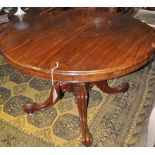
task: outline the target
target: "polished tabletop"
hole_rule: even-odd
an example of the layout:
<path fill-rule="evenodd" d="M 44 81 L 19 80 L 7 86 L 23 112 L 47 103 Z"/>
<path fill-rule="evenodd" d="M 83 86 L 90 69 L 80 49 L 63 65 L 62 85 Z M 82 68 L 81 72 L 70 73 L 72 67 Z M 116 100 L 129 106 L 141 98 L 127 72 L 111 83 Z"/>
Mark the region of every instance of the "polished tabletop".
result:
<path fill-rule="evenodd" d="M 114 78 L 131 72 L 137 69 L 146 63 L 149 59 L 153 51 L 152 44 L 155 43 L 155 34 L 152 28 L 137 20 L 126 15 L 107 13 L 101 10 L 69 10 L 67 11 L 57 11 L 35 14 L 27 12 L 27 13 L 20 22 L 16 17 L 10 17 L 10 23 L 4 28 L 2 33 L 0 33 L 0 47 L 3 54 L 11 64 L 25 73 L 31 74 L 37 76 L 50 79 L 51 77 L 51 69 L 55 67 L 56 63 L 60 63 L 58 67 L 54 72 L 54 79 L 61 81 L 73 81 L 71 82 L 82 81 L 88 82 L 91 81 L 96 81 Z"/>

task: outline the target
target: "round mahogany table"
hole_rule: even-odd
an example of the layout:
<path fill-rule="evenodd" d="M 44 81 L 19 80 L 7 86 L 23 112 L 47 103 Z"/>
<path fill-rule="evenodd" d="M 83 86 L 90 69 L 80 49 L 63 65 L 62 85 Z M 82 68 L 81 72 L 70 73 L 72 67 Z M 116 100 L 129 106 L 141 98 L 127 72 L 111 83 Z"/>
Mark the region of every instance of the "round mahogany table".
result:
<path fill-rule="evenodd" d="M 57 94 L 58 94 L 58 100 L 64 92 L 67 91 L 72 92 L 77 98 L 78 108 L 80 117 L 80 121 L 83 140 L 83 144 L 87 146 L 92 145 L 93 139 L 87 124 L 87 116 L 88 94 L 92 86 L 95 85 L 104 92 L 114 94 L 112 93 L 124 92 L 128 90 L 129 86 L 127 83 L 121 85 L 116 88 L 110 88 L 108 85 L 107 80 L 127 74 L 143 66 L 149 59 L 153 51 L 155 40 L 155 34 L 152 28 L 137 20 L 127 16 L 119 14 L 113 14 L 107 13 L 101 10 L 80 10 L 56 11 L 37 14 L 31 10 L 19 20 L 14 16 L 10 16 L 10 23 L 5 25 L 1 30 L 0 37 L 0 47 L 3 54 L 10 64 L 21 71 L 25 73 L 44 78 L 51 79 L 51 69 L 55 67 L 56 63 L 58 63 L 58 67 L 53 72 L 53 77 Z M 49 97 L 45 103 L 39 104 L 25 104 L 23 109 L 27 112 L 33 112 L 53 105 L 53 89 L 52 89 Z"/>

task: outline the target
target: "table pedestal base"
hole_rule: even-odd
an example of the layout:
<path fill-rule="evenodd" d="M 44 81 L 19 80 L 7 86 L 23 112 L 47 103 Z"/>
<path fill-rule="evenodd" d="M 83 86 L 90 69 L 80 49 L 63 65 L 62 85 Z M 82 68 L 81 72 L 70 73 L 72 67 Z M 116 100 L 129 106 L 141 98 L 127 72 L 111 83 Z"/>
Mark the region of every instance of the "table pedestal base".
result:
<path fill-rule="evenodd" d="M 94 82 L 68 83 L 70 82 L 56 82 L 55 86 L 58 94 L 58 98 L 61 98 L 64 92 L 69 91 L 67 92 L 72 92 L 77 98 L 77 103 L 79 112 L 81 129 L 82 133 L 83 143 L 84 145 L 89 146 L 92 144 L 93 140 L 92 136 L 89 130 L 87 123 L 87 116 L 88 98 L 89 100 L 88 94 L 91 88 L 95 85 L 104 92 L 107 93 L 112 94 L 121 92 L 125 92 L 128 90 L 129 86 L 128 82 L 124 84 L 114 88 L 109 87 L 109 86 L 106 80 L 102 81 Z M 35 104 L 37 103 L 31 104 L 25 104 L 24 107 L 24 111 L 29 112 L 27 113 L 32 113 L 35 111 L 37 111 L 48 107 L 53 105 L 52 100 L 53 95 L 51 90 L 49 98 L 43 103 L 41 104 Z"/>

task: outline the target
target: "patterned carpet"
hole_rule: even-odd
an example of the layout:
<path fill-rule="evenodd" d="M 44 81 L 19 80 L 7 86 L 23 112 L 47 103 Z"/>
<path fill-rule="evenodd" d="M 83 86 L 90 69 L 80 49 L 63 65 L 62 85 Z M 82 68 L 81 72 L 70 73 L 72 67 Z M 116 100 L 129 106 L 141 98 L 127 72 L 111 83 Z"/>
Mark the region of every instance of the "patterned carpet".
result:
<path fill-rule="evenodd" d="M 31 102 L 33 101 L 38 103 L 45 100 L 49 96 L 50 81 L 28 75 L 24 75 L 8 64 L 4 58 L 0 54 L 0 131 L 0 146 L 83 146 L 81 143 L 81 135 L 76 101 L 74 96 L 66 92 L 64 98 L 55 105 L 43 111 L 35 112 L 32 116 L 28 115 L 23 111 L 22 106 L 27 102 Z M 155 62 L 153 62 L 140 69 L 137 71 L 123 77 L 108 81 L 112 87 L 125 82 L 129 82 L 130 88 L 128 92 L 114 95 L 110 95 L 103 93 L 95 86 L 90 92 L 90 101 L 88 112 L 88 123 L 94 139 L 92 146 L 145 146 L 145 135 L 148 117 L 149 117 L 153 101 L 153 90 L 155 90 Z"/>

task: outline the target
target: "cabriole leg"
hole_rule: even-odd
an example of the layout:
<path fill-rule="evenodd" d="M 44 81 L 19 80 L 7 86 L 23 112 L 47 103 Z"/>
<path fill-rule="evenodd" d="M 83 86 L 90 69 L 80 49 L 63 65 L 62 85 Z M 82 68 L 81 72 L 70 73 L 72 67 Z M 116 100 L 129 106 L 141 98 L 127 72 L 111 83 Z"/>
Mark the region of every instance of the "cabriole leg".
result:
<path fill-rule="evenodd" d="M 91 133 L 89 131 L 87 123 L 87 115 L 88 99 L 88 91 L 85 83 L 78 83 L 76 86 L 76 92 L 78 107 L 80 117 L 80 121 L 82 133 L 83 143 L 84 145 L 89 146 L 92 144 L 93 140 Z"/>
<path fill-rule="evenodd" d="M 32 113 L 36 111 L 44 109 L 49 107 L 53 105 L 54 105 L 53 100 L 53 92 L 52 89 L 48 98 L 45 102 L 41 103 L 26 103 L 23 107 L 24 111 L 31 114 Z M 58 81 L 55 85 L 58 96 L 57 101 L 59 99 L 60 95 L 60 87 Z M 56 101 L 55 102 L 56 104 Z"/>
<path fill-rule="evenodd" d="M 129 88 L 129 84 L 127 83 L 125 83 L 117 87 L 113 88 L 111 88 L 108 84 L 106 80 L 105 81 L 101 81 L 95 82 L 96 86 L 104 92 L 106 93 L 113 94 L 121 92 L 125 93 Z"/>

